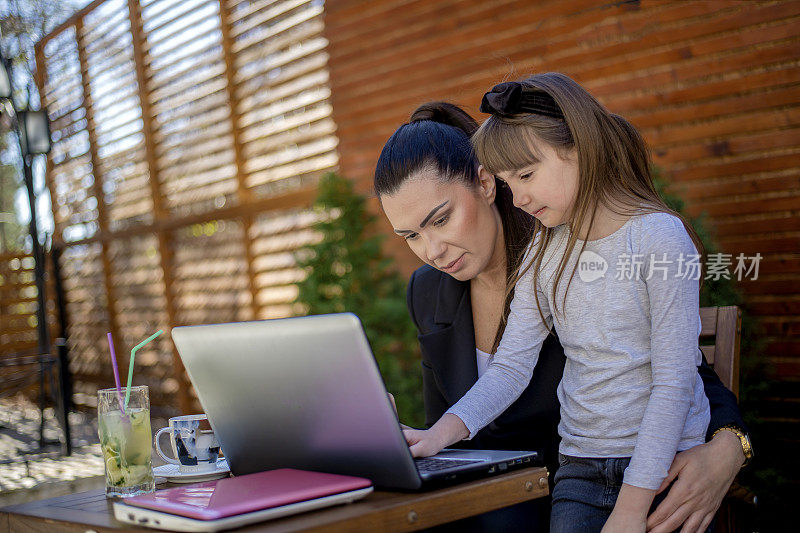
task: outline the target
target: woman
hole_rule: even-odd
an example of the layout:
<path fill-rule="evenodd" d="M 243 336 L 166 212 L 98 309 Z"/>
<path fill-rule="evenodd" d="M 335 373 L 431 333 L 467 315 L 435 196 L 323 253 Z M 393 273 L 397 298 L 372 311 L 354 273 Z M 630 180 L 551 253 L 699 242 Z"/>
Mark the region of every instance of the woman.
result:
<path fill-rule="evenodd" d="M 458 107 L 443 103 L 429 103 L 414 111 L 409 124 L 402 125 L 386 143 L 375 169 L 375 189 L 388 219 L 418 257 L 427 263 L 412 275 L 408 289 L 408 307 L 418 329 L 423 358 L 423 384 L 427 424 L 432 424 L 472 386 L 485 368 L 501 337 L 513 293 L 507 294 L 506 287 L 533 235 L 530 216 L 514 207 L 510 192 L 493 178 L 481 178 L 469 141 L 478 124 Z M 714 513 L 745 458 L 736 432 L 745 429 L 733 395 L 723 386 L 711 368 L 704 364 L 698 370 L 711 406 L 710 442 L 676 456 L 667 481 L 675 480 L 668 496 L 647 521 L 653 531 L 671 531 L 685 523 L 687 531 L 695 531 L 706 516 Z M 565 364 L 563 349 L 553 336 L 544 345 L 531 381 L 523 395 L 489 426 L 464 445 L 470 448 L 539 450 L 552 475 L 557 467 L 558 436 L 556 431 L 559 407 L 555 392 Z M 518 520 L 519 525 L 541 524 L 542 507 L 534 505 L 480 518 L 489 520 L 477 527 L 498 526 L 501 519 Z M 732 430 L 716 431 L 730 425 Z"/>

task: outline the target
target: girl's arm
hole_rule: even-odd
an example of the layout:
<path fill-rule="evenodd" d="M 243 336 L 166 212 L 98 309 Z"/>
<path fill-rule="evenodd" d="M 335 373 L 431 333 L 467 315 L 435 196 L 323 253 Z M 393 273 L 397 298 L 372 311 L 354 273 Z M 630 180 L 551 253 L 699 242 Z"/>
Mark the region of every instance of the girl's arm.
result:
<path fill-rule="evenodd" d="M 533 269 L 531 268 L 517 283 L 504 335 L 496 352 L 484 373 L 471 389 L 428 430 L 414 430 L 404 432 L 415 457 L 433 455 L 443 448 L 461 440 L 474 437 L 479 431 L 507 409 L 522 393 L 530 381 L 542 345 L 552 323 L 548 303 L 543 291 L 539 291 L 539 301 L 548 324 L 542 323 L 533 292 Z"/>
<path fill-rule="evenodd" d="M 655 495 L 655 491 L 641 488 L 626 484 L 623 484 L 613 511 L 605 523 L 601 533 L 644 533 L 646 529 L 646 523 L 647 513 Z"/>
<path fill-rule="evenodd" d="M 633 456 L 624 476 L 624 484 L 630 487 L 621 492 L 615 509 L 628 516 L 633 512 L 639 517 L 646 515 L 656 491 L 666 476 L 685 431 L 702 441 L 708 421 L 704 395 L 695 385 L 700 358 L 697 346 L 699 327 L 699 281 L 690 276 L 683 276 L 679 270 L 681 258 L 686 261 L 697 252 L 680 219 L 667 214 L 655 214 L 645 218 L 641 231 L 639 253 L 643 255 L 645 267 L 642 272 L 649 300 L 651 369 L 652 383 L 650 395 L 639 430 Z M 687 416 L 693 401 L 697 410 L 687 426 Z"/>

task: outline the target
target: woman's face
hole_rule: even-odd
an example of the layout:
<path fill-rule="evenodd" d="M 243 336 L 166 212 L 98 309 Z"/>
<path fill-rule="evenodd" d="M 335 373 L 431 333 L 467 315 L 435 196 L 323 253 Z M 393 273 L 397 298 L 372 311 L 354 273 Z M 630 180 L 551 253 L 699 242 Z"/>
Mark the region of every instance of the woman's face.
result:
<path fill-rule="evenodd" d="M 499 215 L 494 204 L 495 191 L 493 178 L 481 180 L 480 186 L 473 189 L 461 181 L 443 181 L 434 170 L 419 172 L 408 178 L 394 194 L 381 196 L 381 202 L 385 213 L 397 234 L 405 239 L 411 249 L 421 260 L 461 281 L 473 279 L 485 269 L 489 264 L 501 236 Z"/>
<path fill-rule="evenodd" d="M 498 172 L 497 177 L 508 184 L 512 192 L 514 205 L 537 218 L 545 226 L 551 228 L 566 223 L 570 220 L 578 189 L 578 173 L 577 153 L 574 148 L 568 151 L 562 158 L 556 150 L 546 143 L 538 143 L 536 153 L 540 154 L 540 160 L 518 170 L 514 171 Z"/>

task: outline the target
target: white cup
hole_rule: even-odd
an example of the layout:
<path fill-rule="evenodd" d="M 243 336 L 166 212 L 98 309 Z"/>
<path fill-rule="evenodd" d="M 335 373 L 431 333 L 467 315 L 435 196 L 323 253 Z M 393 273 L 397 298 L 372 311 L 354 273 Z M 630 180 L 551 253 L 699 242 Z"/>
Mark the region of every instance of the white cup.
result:
<path fill-rule="evenodd" d="M 172 464 L 179 465 L 179 471 L 183 473 L 212 471 L 216 469 L 216 464 L 220 451 L 220 447 L 212 429 L 201 429 L 201 423 L 207 427 L 207 416 L 204 414 L 173 417 L 169 419 L 169 427 L 161 428 L 154 437 L 154 444 L 157 452 L 164 461 Z M 169 432 L 171 447 L 175 458 L 168 457 L 160 447 L 160 437 L 164 432 Z"/>

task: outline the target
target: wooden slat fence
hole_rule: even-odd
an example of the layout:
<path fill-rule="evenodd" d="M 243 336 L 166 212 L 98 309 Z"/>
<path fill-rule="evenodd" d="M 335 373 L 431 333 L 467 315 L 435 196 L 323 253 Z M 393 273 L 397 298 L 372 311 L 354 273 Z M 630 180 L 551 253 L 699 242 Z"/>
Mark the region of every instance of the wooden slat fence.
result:
<path fill-rule="evenodd" d="M 320 217 L 310 209 L 319 176 L 338 167 L 337 139 L 331 114 L 327 43 L 323 33 L 322 2 L 315 0 L 97 0 L 38 42 L 36 82 L 51 116 L 54 142 L 47 173 L 55 222 L 54 243 L 64 247 L 61 266 L 65 282 L 68 334 L 76 402 L 92 407 L 96 388 L 112 385 L 106 332 L 113 332 L 121 366 L 127 367 L 127 351 L 152 332 L 180 325 L 290 316 L 301 272 L 295 265 L 293 250 L 318 238 L 309 228 Z M 199 406 L 168 335 L 164 335 L 137 354 L 136 383 L 150 385 L 153 409 L 168 413 L 195 411 Z"/>
<path fill-rule="evenodd" d="M 37 327 L 37 291 L 34 274 L 34 260 L 31 255 L 24 253 L 1 253 L 0 258 L 0 335 L 0 396 L 10 395 L 20 392 L 37 393 L 39 383 L 38 364 L 30 364 L 39 354 Z M 55 338 L 57 334 L 55 302 L 53 298 L 54 290 L 51 264 L 49 260 L 45 266 L 47 274 L 46 291 L 51 296 L 48 300 L 46 309 L 51 338 Z"/>
<path fill-rule="evenodd" d="M 0 345 L 2 345 L 2 354 L 38 352 L 37 320 L 36 316 L 37 306 L 37 293 L 34 275 L 34 261 L 31 255 L 23 253 L 2 253 L 0 257 L 0 316 L 3 326 L 0 332 Z M 45 267 L 49 276 L 46 291 L 53 295 L 52 270 L 49 263 Z M 48 321 L 51 325 L 55 322 L 54 305 L 51 299 L 48 306 Z"/>
<path fill-rule="evenodd" d="M 665 178 L 686 201 L 691 214 L 705 213 L 725 252 L 763 255 L 758 279 L 740 282 L 749 310 L 759 314 L 769 333 L 771 361 L 778 375 L 800 381 L 800 173 L 797 165 L 800 143 L 800 2 L 786 1 L 599 2 L 588 0 L 526 2 L 503 0 L 485 2 L 380 0 L 368 3 L 344 0 L 326 4 L 326 31 L 330 41 L 334 117 L 338 125 L 342 173 L 359 181 L 362 191 L 370 187 L 375 161 L 384 142 L 418 104 L 435 98 L 458 102 L 480 119 L 486 118 L 476 110 L 483 92 L 502 79 L 516 79 L 535 72 L 562 71 L 576 79 L 612 110 L 630 119 L 642 131 Z M 418 263 L 399 245 L 398 254 L 408 270 Z"/>

